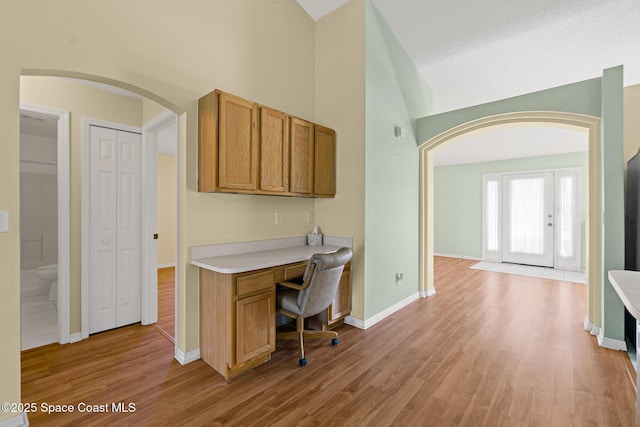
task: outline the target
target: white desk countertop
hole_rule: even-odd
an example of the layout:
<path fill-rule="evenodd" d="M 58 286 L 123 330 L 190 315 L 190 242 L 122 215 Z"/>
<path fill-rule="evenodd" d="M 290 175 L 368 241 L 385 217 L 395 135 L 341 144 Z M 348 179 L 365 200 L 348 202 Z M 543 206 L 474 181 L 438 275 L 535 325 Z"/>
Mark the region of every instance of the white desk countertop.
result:
<path fill-rule="evenodd" d="M 296 262 L 307 261 L 314 253 L 328 253 L 337 251 L 341 246 L 322 245 L 324 246 L 305 246 L 298 246 L 227 255 L 204 258 L 192 259 L 190 264 L 203 268 L 225 274 L 238 273 L 272 267 Z"/>
<path fill-rule="evenodd" d="M 633 315 L 636 320 L 640 320 L 640 272 L 636 271 L 618 270 L 612 270 L 608 272 L 608 277 L 614 288 L 618 294 L 628 311 Z"/>

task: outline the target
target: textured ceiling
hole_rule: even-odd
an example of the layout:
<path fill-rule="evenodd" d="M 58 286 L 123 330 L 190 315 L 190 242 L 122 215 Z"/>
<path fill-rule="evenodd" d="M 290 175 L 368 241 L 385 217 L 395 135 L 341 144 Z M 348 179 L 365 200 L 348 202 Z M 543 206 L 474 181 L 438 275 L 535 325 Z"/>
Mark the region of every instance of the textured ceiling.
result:
<path fill-rule="evenodd" d="M 411 0 L 371 0 L 424 77 L 433 92 L 433 113 L 444 112 L 506 98 L 601 76 L 604 69 L 620 65 L 625 65 L 625 86 L 640 84 L 640 0 L 634 0 Z M 348 0 L 296 0 L 316 21 L 343 5 Z"/>
<path fill-rule="evenodd" d="M 640 0 L 386 0 L 371 0 L 431 88 L 433 104 L 432 114 L 459 109 L 602 76 L 603 69 L 624 64 L 624 86 L 640 84 Z M 436 163 L 443 164 L 474 162 L 481 157 L 486 161 L 508 158 L 576 151 L 576 134 L 554 130 L 544 131 L 523 127 L 504 131 L 496 130 L 480 135 L 468 135 L 461 141 L 436 154 Z M 341 5 L 345 1 L 297 0 L 316 21 Z M 516 146 L 512 141 L 530 141 Z M 530 150 L 520 152 L 518 146 Z"/>
<path fill-rule="evenodd" d="M 474 2 L 466 0 L 371 0 L 426 80 L 433 92 L 434 114 L 524 94 L 561 85 L 601 76 L 603 69 L 623 64 L 625 68 L 625 85 L 640 84 L 640 2 L 635 0 L 479 0 Z"/>

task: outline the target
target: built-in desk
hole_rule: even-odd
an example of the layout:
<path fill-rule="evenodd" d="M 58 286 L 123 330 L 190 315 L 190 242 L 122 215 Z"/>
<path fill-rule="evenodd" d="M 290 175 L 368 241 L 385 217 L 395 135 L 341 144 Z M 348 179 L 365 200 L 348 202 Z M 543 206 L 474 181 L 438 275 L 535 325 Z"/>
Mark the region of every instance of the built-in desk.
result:
<path fill-rule="evenodd" d="M 199 298 L 200 320 L 200 357 L 227 379 L 268 360 L 275 349 L 275 286 L 277 282 L 303 277 L 308 259 L 314 254 L 333 252 L 344 246 L 352 247 L 351 239 L 325 237 L 325 246 L 306 246 L 306 237 L 223 245 L 193 247 L 191 264 L 200 267 L 200 291 Z M 328 327 L 339 322 L 351 312 L 350 267 L 349 263 L 345 268 L 339 289 L 331 306 L 320 317 L 321 327 Z"/>

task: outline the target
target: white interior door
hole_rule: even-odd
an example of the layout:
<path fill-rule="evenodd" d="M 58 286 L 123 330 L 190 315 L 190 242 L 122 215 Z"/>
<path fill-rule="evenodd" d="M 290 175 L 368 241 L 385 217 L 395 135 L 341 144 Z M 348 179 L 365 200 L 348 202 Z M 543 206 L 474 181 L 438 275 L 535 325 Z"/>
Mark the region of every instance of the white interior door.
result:
<path fill-rule="evenodd" d="M 141 139 L 139 134 L 94 126 L 90 126 L 90 229 L 89 244 L 90 250 L 89 263 L 90 293 L 89 334 L 140 321 L 140 303 L 141 281 L 140 261 L 141 251 L 140 245 L 141 155 Z"/>
<path fill-rule="evenodd" d="M 503 262 L 554 267 L 554 223 L 553 172 L 505 175 L 503 181 Z"/>

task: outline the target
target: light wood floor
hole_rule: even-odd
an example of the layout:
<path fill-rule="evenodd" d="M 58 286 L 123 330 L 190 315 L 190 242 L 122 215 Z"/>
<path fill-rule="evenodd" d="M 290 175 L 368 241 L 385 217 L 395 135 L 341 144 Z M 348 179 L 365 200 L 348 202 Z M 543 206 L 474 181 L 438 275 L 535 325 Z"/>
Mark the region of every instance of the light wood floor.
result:
<path fill-rule="evenodd" d="M 298 368 L 296 342 L 280 342 L 272 360 L 228 382 L 200 360 L 183 366 L 173 359 L 173 345 L 154 328 L 136 325 L 103 333 L 74 344 L 49 346 L 22 353 L 23 402 L 41 402 L 65 404 L 126 402 L 135 404 L 135 413 L 73 414 L 28 414 L 33 425 L 206 425 L 328 425 L 332 426 L 389 425 L 558 426 L 581 425 L 604 426 L 635 426 L 635 377 L 626 353 L 599 348 L 595 338 L 582 329 L 586 311 L 586 285 L 468 269 L 472 261 L 436 258 L 435 266 L 437 295 L 415 302 L 365 331 L 347 326 L 340 327 L 340 344 L 334 348 L 329 342 L 311 341 L 307 344 L 309 365 Z"/>
<path fill-rule="evenodd" d="M 158 269 L 158 321 L 155 326 L 163 335 L 173 343 L 175 343 L 175 268 L 172 267 Z"/>

